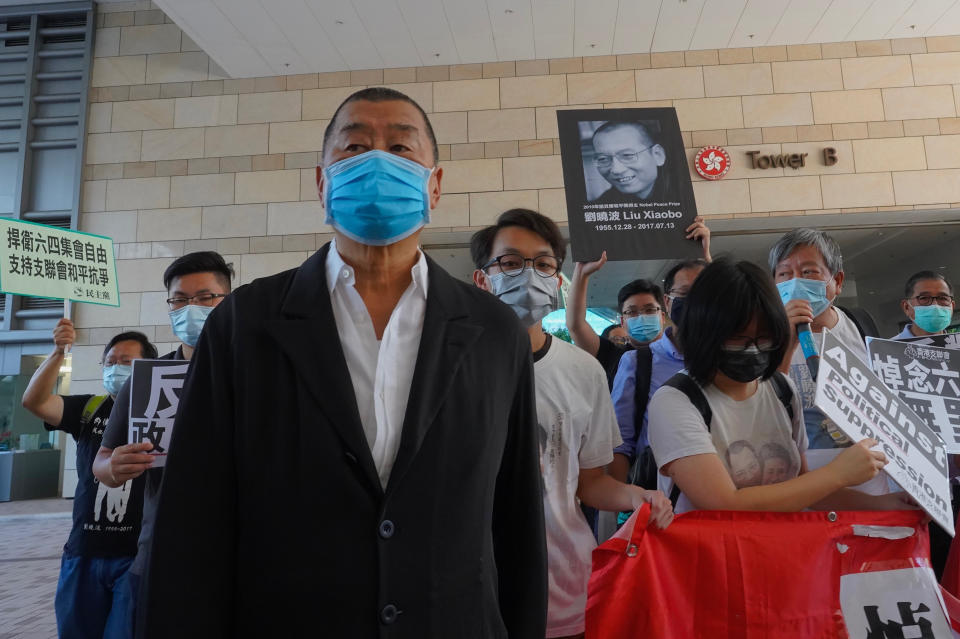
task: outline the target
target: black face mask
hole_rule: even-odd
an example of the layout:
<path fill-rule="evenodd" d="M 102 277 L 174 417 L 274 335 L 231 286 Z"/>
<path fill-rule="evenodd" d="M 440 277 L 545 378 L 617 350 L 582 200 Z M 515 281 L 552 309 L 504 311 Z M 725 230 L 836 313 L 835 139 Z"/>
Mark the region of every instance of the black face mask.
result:
<path fill-rule="evenodd" d="M 670 319 L 675 325 L 679 326 L 685 304 L 686 297 L 672 297 L 671 302 Z"/>
<path fill-rule="evenodd" d="M 725 375 L 736 382 L 745 383 L 755 380 L 763 375 L 770 363 L 770 353 L 758 350 L 755 346 L 742 351 L 730 351 L 722 350 L 718 368 Z"/>

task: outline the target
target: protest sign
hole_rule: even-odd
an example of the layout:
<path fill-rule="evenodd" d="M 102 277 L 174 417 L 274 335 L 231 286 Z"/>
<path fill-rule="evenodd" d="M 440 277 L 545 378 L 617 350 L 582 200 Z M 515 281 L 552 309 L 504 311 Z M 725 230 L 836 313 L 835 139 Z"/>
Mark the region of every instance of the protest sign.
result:
<path fill-rule="evenodd" d="M 129 443 L 149 442 L 154 446 L 148 453 L 156 456 L 151 467 L 160 467 L 165 466 L 180 397 L 180 392 L 190 363 L 182 360 L 148 360 L 140 359 L 133 362 L 129 411 Z"/>
<path fill-rule="evenodd" d="M 685 229 L 691 225 L 697 213 L 695 200 L 676 112 L 673 108 L 562 110 L 557 112 L 572 254 L 575 261 L 596 261 L 605 249 L 609 260 L 667 259 L 699 256 L 702 250 L 696 241 L 685 239 Z"/>
<path fill-rule="evenodd" d="M 922 337 L 916 337 L 899 340 L 910 343 L 927 346 L 932 346 L 956 350 L 960 350 L 960 333 L 946 333 L 948 334 L 933 335 Z"/>
<path fill-rule="evenodd" d="M 960 453 L 960 351 L 921 345 L 909 342 L 879 339 L 868 337 L 867 342 L 871 365 L 875 373 L 887 387 L 895 392 L 934 430 L 944 443 L 948 453 Z"/>
<path fill-rule="evenodd" d="M 0 290 L 6 293 L 36 297 L 68 300 L 112 306 L 120 305 L 112 238 L 11 219 L 0 219 Z"/>
<path fill-rule="evenodd" d="M 878 448 L 889 458 L 885 471 L 942 527 L 952 535 L 954 531 L 950 489 L 947 474 L 947 454 L 943 443 L 928 425 L 896 393 L 892 391 L 833 334 L 826 329 L 814 404 L 855 442 L 870 437 L 880 442 Z"/>

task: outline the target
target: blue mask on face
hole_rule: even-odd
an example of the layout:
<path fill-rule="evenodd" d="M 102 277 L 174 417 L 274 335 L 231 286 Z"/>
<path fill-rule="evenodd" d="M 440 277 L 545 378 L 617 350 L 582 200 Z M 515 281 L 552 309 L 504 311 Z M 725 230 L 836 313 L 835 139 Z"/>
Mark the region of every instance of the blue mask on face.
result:
<path fill-rule="evenodd" d="M 114 396 L 118 394 L 123 385 L 131 375 L 133 366 L 118 364 L 103 367 L 103 384 L 108 393 Z"/>
<path fill-rule="evenodd" d="M 639 315 L 626 318 L 626 327 L 628 332 L 633 339 L 639 342 L 650 342 L 661 332 L 661 316 L 659 312 L 651 315 Z"/>
<path fill-rule="evenodd" d="M 928 333 L 938 333 L 944 330 L 950 325 L 953 314 L 953 308 L 949 306 L 941 306 L 934 304 L 927 306 L 914 306 L 915 317 L 914 321 L 917 326 Z"/>
<path fill-rule="evenodd" d="M 214 308 L 208 306 L 188 305 L 179 309 L 169 312 L 174 335 L 184 343 L 191 347 L 196 346 L 206 320 Z"/>
<path fill-rule="evenodd" d="M 832 302 L 826 298 L 826 282 L 819 280 L 815 280 L 800 278 L 796 278 L 781 282 L 776 285 L 784 304 L 794 299 L 800 299 L 808 301 L 812 308 L 812 313 L 815 318 L 828 309 Z"/>
<path fill-rule="evenodd" d="M 351 239 L 365 245 L 380 246 L 390 245 L 408 237 L 430 221 L 429 179 L 433 170 L 410 160 L 379 150 L 373 150 L 340 161 L 324 169 L 324 201 L 326 213 L 326 222 Z"/>

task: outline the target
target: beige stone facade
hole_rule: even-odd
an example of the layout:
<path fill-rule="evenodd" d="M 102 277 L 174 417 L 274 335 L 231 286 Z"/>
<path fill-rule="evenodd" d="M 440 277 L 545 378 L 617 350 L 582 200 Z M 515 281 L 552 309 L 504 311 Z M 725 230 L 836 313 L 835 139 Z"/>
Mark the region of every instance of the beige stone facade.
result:
<path fill-rule="evenodd" d="M 723 144 L 735 163 L 727 178 L 711 183 L 692 175 L 700 213 L 719 218 L 950 208 L 960 201 L 960 37 L 645 54 L 231 79 L 149 1 L 101 5 L 93 70 L 80 226 L 84 230 L 113 236 L 119 257 L 122 305 L 118 310 L 84 305 L 76 312 L 80 330 L 73 377 L 82 384 L 100 377 L 95 367 L 101 345 L 121 327 L 139 327 L 163 346 L 173 343 L 164 308 L 160 274 L 171 258 L 200 248 L 218 250 L 236 265 L 239 283 L 297 265 L 328 238 L 314 186 L 314 172 L 324 128 L 339 102 L 357 88 L 385 84 L 410 94 L 429 114 L 440 144 L 444 196 L 433 216 L 432 231 L 466 231 L 490 223 L 500 211 L 513 206 L 533 207 L 564 223 L 563 188 L 555 112 L 559 109 L 637 106 L 675 106 L 689 157 L 705 144 Z M 765 154 L 808 153 L 811 160 L 802 168 L 750 169 L 747 150 Z M 840 162 L 828 168 L 819 159 L 824 146 L 836 147 Z"/>

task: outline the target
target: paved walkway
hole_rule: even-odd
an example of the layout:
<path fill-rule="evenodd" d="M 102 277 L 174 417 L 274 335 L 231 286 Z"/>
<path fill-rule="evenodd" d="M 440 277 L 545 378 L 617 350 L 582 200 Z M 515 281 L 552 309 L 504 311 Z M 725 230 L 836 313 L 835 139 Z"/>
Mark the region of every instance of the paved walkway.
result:
<path fill-rule="evenodd" d="M 53 602 L 58 576 L 61 553 L 72 523 L 71 516 L 72 500 L 52 499 L 0 503 L 0 639 L 49 639 L 57 637 Z"/>

